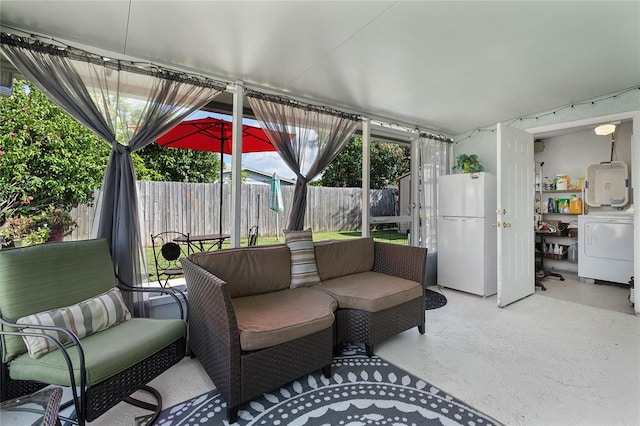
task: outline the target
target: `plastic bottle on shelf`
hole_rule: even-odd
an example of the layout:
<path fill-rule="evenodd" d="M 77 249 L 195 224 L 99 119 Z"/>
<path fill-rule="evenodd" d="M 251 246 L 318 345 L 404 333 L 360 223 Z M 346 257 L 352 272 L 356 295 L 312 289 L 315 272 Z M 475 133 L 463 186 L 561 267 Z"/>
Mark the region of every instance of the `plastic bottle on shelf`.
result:
<path fill-rule="evenodd" d="M 551 214 L 554 213 L 555 213 L 555 203 L 554 199 L 550 197 L 548 200 L 548 205 L 547 212 Z"/>
<path fill-rule="evenodd" d="M 577 245 L 579 243 L 575 242 L 568 246 L 568 259 L 573 261 L 577 261 L 578 252 Z"/>
<path fill-rule="evenodd" d="M 554 189 L 553 184 L 553 182 L 549 177 L 545 176 L 543 182 L 543 190 L 548 191 L 552 190 Z"/>

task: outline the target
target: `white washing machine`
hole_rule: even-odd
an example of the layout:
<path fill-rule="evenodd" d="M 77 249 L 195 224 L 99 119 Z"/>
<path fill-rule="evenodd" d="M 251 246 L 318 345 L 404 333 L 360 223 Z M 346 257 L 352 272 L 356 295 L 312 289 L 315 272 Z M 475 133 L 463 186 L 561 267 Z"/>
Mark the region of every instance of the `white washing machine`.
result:
<path fill-rule="evenodd" d="M 578 243 L 579 252 L 578 263 L 578 277 L 602 280 L 626 284 L 634 274 L 634 248 L 633 216 L 612 214 L 604 215 L 590 215 L 580 215 L 578 219 L 579 226 Z"/>

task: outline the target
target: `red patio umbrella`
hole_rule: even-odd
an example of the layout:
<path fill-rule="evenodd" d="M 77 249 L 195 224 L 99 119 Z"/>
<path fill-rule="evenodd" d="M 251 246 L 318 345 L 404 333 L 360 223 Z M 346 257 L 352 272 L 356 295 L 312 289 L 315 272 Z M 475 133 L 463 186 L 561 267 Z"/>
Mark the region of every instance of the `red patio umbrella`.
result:
<path fill-rule="evenodd" d="M 157 144 L 163 147 L 190 149 L 220 153 L 220 202 L 219 233 L 222 233 L 222 183 L 223 167 L 222 154 L 232 154 L 232 121 L 208 117 L 206 118 L 184 121 L 156 140 Z M 271 143 L 262 128 L 243 124 L 242 153 L 276 151 L 275 147 Z"/>

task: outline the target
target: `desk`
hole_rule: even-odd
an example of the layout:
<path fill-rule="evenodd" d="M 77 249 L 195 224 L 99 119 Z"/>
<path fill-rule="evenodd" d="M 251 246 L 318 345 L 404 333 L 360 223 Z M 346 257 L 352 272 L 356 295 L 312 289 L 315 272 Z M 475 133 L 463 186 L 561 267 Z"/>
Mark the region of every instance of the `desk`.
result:
<path fill-rule="evenodd" d="M 212 250 L 215 246 L 219 249 L 221 248 L 224 241 L 230 238 L 230 235 L 226 234 L 213 234 L 191 235 L 189 233 L 186 237 L 182 236 L 174 239 L 173 241 L 179 243 L 187 243 L 190 247 L 197 251 L 207 251 Z M 205 247 L 208 245 L 208 248 Z"/>
<path fill-rule="evenodd" d="M 47 426 L 59 425 L 58 415 L 62 394 L 62 389 L 58 387 L 50 387 L 25 396 L 2 402 L 0 409 L 0 423 L 8 425 L 32 425 L 39 424 Z"/>

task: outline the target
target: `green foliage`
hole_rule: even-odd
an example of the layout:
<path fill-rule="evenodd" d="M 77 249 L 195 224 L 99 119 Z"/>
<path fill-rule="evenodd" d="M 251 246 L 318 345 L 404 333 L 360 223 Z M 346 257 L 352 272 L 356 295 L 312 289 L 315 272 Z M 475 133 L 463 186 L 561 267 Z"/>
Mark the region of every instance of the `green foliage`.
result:
<path fill-rule="evenodd" d="M 142 164 L 136 164 L 137 178 L 141 180 L 188 182 L 212 183 L 218 181 L 220 173 L 220 163 L 219 154 L 211 152 L 172 148 L 163 148 L 154 143 L 146 146 L 137 152 L 142 160 Z M 139 172 L 144 167 L 149 173 L 145 175 Z"/>
<path fill-rule="evenodd" d="M 371 162 L 370 174 L 371 188 L 376 189 L 382 189 L 391 184 L 395 184 L 400 176 L 410 171 L 410 149 L 393 143 L 373 141 L 371 145 L 371 152 L 370 156 Z M 362 138 L 353 138 L 333 162 L 325 170 L 322 177 L 322 186 L 329 187 L 362 187 Z"/>
<path fill-rule="evenodd" d="M 15 80 L 13 96 L 0 98 L 0 222 L 17 210 L 26 212 L 38 211 L 53 203 L 66 209 L 81 203 L 91 203 L 92 191 L 100 185 L 110 150 L 109 145 L 57 107 L 27 81 Z"/>
<path fill-rule="evenodd" d="M 469 154 L 461 154 L 456 157 L 456 164 L 452 169 L 458 169 L 465 173 L 475 173 L 484 171 L 484 166 L 480 162 L 476 154 L 467 155 Z"/>

